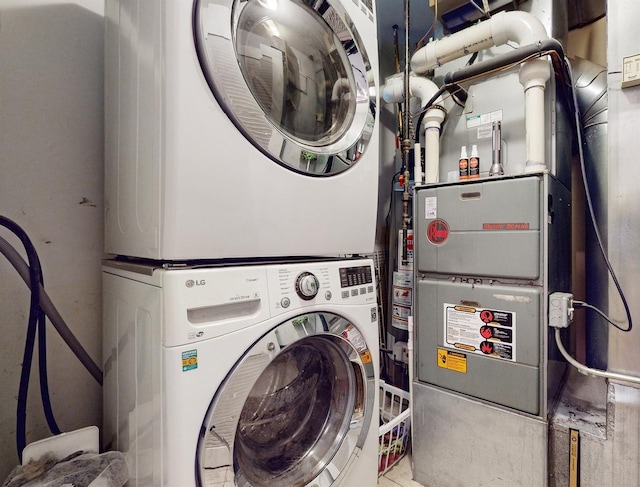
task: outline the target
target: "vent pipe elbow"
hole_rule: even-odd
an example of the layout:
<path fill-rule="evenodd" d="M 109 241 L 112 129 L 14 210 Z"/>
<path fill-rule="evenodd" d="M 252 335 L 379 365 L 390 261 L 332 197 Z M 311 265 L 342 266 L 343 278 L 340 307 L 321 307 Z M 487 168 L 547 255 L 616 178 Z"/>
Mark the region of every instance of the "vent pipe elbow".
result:
<path fill-rule="evenodd" d="M 503 45 L 509 42 L 513 42 L 520 46 L 524 46 L 549 39 L 545 28 L 538 18 L 527 12 L 519 11 L 512 11 L 510 12 L 502 12 L 491 17 L 493 37 L 496 46 Z"/>
<path fill-rule="evenodd" d="M 423 74 L 439 66 L 464 56 L 490 47 L 503 45 L 509 42 L 513 42 L 521 46 L 532 44 L 549 39 L 543 24 L 536 17 L 529 13 L 520 11 L 511 11 L 509 12 L 501 12 L 484 21 L 449 36 L 431 42 L 416 52 L 411 59 L 411 67 L 417 74 Z"/>
<path fill-rule="evenodd" d="M 410 95 L 419 99 L 421 108 L 439 91 L 438 86 L 432 81 L 426 78 L 410 74 L 409 87 Z M 395 75 L 388 79 L 383 88 L 382 93 L 382 97 L 385 103 L 401 103 L 405 101 L 404 87 L 403 80 L 403 75 Z M 439 104 L 442 103 L 442 99 L 440 96 L 435 102 Z"/>

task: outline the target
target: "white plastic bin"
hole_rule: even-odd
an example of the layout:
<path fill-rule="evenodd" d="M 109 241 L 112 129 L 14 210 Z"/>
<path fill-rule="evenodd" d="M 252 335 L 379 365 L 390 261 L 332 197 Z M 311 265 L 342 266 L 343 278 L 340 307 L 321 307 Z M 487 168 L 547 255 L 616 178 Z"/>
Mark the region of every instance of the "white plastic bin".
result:
<path fill-rule="evenodd" d="M 408 392 L 388 384 L 380 380 L 380 418 L 378 460 L 378 473 L 380 477 L 403 458 L 409 446 L 410 436 L 410 396 Z"/>

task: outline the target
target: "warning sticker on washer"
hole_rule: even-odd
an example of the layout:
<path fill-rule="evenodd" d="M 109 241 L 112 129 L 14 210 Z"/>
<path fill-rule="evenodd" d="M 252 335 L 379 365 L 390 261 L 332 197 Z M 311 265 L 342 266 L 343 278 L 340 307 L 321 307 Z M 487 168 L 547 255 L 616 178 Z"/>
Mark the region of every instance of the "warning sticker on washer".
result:
<path fill-rule="evenodd" d="M 350 324 L 345 329 L 341 334 L 343 338 L 347 339 L 357 351 L 361 354 L 369 349 L 368 348 L 365 339 L 356 327 Z"/>
<path fill-rule="evenodd" d="M 500 359 L 512 361 L 516 361 L 516 314 L 508 311 L 471 307 L 444 303 L 444 326 L 445 346 L 475 354 L 489 356 Z"/>
<path fill-rule="evenodd" d="M 182 352 L 182 368 L 183 372 L 195 369 L 198 367 L 198 363 L 197 350 L 191 350 Z"/>
<path fill-rule="evenodd" d="M 372 362 L 372 357 L 370 352 L 368 349 L 363 352 L 363 353 L 360 354 L 361 359 L 364 364 L 367 364 Z"/>

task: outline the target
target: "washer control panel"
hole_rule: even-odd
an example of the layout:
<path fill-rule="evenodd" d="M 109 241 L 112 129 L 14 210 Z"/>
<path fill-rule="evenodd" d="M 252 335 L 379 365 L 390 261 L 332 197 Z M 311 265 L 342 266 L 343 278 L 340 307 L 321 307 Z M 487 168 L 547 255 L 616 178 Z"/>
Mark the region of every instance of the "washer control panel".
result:
<path fill-rule="evenodd" d="M 320 284 L 318 280 L 315 275 L 310 272 L 306 271 L 297 276 L 296 283 L 296 292 L 302 299 L 306 300 L 310 300 L 316 297 L 318 293 Z"/>
<path fill-rule="evenodd" d="M 358 260 L 299 263 L 294 263 L 287 265 L 277 265 L 268 267 L 269 292 L 272 312 L 279 313 L 292 309 L 326 303 L 352 305 L 375 303 L 377 298 L 374 278 L 373 263 L 369 260 Z"/>

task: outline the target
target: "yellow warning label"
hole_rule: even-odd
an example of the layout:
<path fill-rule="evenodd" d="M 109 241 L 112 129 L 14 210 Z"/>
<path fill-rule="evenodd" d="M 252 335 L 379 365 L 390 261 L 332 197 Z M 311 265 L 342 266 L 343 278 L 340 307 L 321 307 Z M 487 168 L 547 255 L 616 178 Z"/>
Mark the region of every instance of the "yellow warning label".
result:
<path fill-rule="evenodd" d="M 467 372 L 467 358 L 466 354 L 458 352 L 437 348 L 438 360 L 438 367 L 444 368 L 449 370 L 466 374 Z"/>
<path fill-rule="evenodd" d="M 455 310 L 458 311 L 466 312 L 470 313 L 475 314 L 476 310 L 476 309 L 472 307 L 462 306 L 455 306 Z"/>
<path fill-rule="evenodd" d="M 476 347 L 472 345 L 459 343 L 455 343 L 454 346 L 454 347 L 470 351 L 474 351 L 478 349 Z"/>
<path fill-rule="evenodd" d="M 369 350 L 367 350 L 360 354 L 361 359 L 364 364 L 370 363 L 372 362 L 372 358 L 371 354 Z"/>

